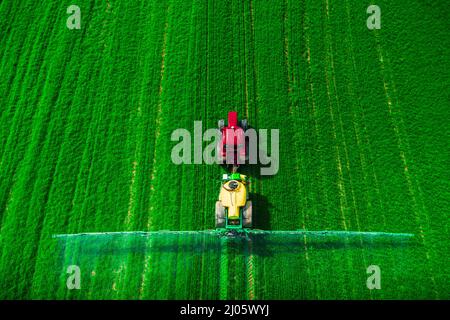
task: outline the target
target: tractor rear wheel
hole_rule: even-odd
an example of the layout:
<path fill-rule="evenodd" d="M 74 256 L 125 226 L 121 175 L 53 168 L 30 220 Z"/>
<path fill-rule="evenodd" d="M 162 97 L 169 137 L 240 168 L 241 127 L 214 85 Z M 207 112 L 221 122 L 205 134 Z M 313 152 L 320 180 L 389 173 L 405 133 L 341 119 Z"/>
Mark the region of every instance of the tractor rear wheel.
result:
<path fill-rule="evenodd" d="M 245 206 L 243 209 L 243 227 L 246 228 L 251 228 L 252 226 L 252 201 L 247 201 Z"/>
<path fill-rule="evenodd" d="M 216 201 L 215 220 L 215 224 L 216 228 L 224 228 L 225 226 L 225 208 L 222 204 L 221 201 Z"/>

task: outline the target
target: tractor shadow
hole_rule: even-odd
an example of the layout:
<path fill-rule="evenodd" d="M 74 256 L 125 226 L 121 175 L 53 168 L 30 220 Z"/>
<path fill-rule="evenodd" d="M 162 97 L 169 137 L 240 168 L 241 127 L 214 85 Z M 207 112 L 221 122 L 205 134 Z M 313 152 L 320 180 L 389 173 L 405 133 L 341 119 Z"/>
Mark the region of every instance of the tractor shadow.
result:
<path fill-rule="evenodd" d="M 256 193 L 250 193 L 250 199 L 252 202 L 253 210 L 253 228 L 267 230 L 271 230 L 270 213 L 271 205 L 266 196 Z"/>

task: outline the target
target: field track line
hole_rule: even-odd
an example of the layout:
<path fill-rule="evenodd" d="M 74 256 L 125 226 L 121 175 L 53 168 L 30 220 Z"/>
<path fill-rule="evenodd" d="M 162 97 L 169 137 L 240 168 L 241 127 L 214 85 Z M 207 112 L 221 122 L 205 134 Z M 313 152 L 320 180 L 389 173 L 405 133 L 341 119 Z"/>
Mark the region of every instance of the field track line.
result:
<path fill-rule="evenodd" d="M 318 116 L 314 94 L 315 96 L 314 89 L 314 85 L 312 80 L 310 78 L 310 88 L 309 93 L 310 93 L 308 101 L 311 98 L 311 105 L 313 113 L 312 115 L 314 120 L 314 125 L 316 137 L 318 140 L 321 135 L 319 131 Z M 307 51 L 308 71 L 310 75 L 312 74 L 311 55 L 310 44 L 310 40 L 309 36 L 305 36 L 306 42 Z M 323 176 L 323 172 L 324 164 L 322 157 L 320 157 L 320 170 L 319 172 L 320 176 L 321 190 L 325 190 L 325 184 Z M 326 200 L 326 206 L 328 212 L 329 204 L 329 200 L 328 193 L 324 192 L 323 194 Z M 319 213 L 317 206 L 316 208 L 316 213 Z M 306 12 L 305 15 L 306 17 Z"/>
<path fill-rule="evenodd" d="M 227 289 L 229 284 L 228 279 L 228 268 L 229 270 L 228 261 L 228 255 L 227 244 L 225 240 L 223 240 L 221 244 L 220 266 L 220 271 L 219 275 L 220 281 L 219 293 L 220 291 L 219 299 L 224 300 L 228 299 L 228 291 Z"/>
<path fill-rule="evenodd" d="M 366 159 L 364 154 L 361 149 L 361 139 L 360 134 L 359 121 L 356 121 L 357 116 L 354 109 L 352 109 L 352 116 L 353 128 L 359 153 L 359 160 L 365 184 L 367 186 L 368 172 Z M 357 71 L 358 69 L 356 65 L 354 48 L 353 33 L 351 26 L 351 21 L 350 10 L 348 0 L 345 0 L 346 6 L 346 16 L 347 32 L 350 44 L 349 48 L 352 65 L 352 72 L 356 79 L 356 83 L 359 83 L 358 75 Z M 360 110 L 361 116 L 359 120 L 361 121 L 365 131 L 366 126 L 365 123 L 365 117 L 363 108 L 362 108 L 359 100 L 353 89 L 354 84 L 351 79 L 347 87 L 349 91 L 350 96 Z M 373 167 L 371 166 L 373 177 L 374 175 L 375 187 L 375 191 L 381 207 L 382 205 L 378 183 L 377 177 Z M 367 259 L 364 249 L 361 253 L 364 265 L 368 266 Z M 364 134 L 367 141 L 367 147 L 369 151 L 369 158 L 371 151 L 371 145 L 367 134 Z M 361 228 L 358 216 L 357 217 L 357 226 L 359 232 Z M 370 203 L 370 196 L 366 190 L 366 198 Z M 372 290 L 369 290 L 369 296 L 371 300 L 373 297 Z M 386 225 L 384 213 L 382 216 L 384 225 Z"/>
<path fill-rule="evenodd" d="M 210 116 L 209 111 L 210 101 L 208 92 L 209 86 L 209 72 L 210 74 L 209 65 L 209 61 L 210 57 L 209 53 L 210 49 L 209 34 L 209 6 L 210 2 L 205 0 L 205 9 L 204 7 L 205 13 L 204 12 L 205 20 L 205 46 L 206 52 L 204 53 L 205 57 L 205 69 L 204 74 L 205 78 L 204 87 L 204 114 L 207 120 Z M 204 209 L 203 218 L 203 225 L 206 225 L 208 218 L 208 207 L 207 209 L 208 201 L 208 195 L 206 191 L 203 196 Z M 211 176 L 212 174 L 211 168 L 208 166 L 205 171 L 206 176 Z M 201 262 L 202 266 L 202 271 L 204 264 L 204 257 L 202 256 Z M 200 291 L 200 297 L 203 295 Z M 203 281 L 203 276 L 201 280 Z"/>
<path fill-rule="evenodd" d="M 244 40 L 244 47 L 243 51 L 244 55 L 244 89 L 245 87 L 244 93 L 245 101 L 244 105 L 245 111 L 245 119 L 249 119 L 249 109 L 248 105 L 249 101 L 248 82 L 248 67 L 247 60 L 248 62 L 247 53 L 247 26 L 245 18 L 245 14 L 246 6 L 245 8 L 245 3 L 243 0 L 242 5 L 242 24 L 244 31 L 243 42 Z"/>
<path fill-rule="evenodd" d="M 397 141 L 397 145 L 399 152 L 400 158 L 404 167 L 404 178 L 407 183 L 409 191 L 415 207 L 417 207 L 419 201 L 425 213 L 427 211 L 423 203 L 424 203 L 420 194 L 419 193 L 420 201 L 417 200 L 415 189 L 414 187 L 419 184 L 411 179 L 409 172 L 408 163 L 405 150 L 409 150 L 410 149 L 406 134 L 405 132 L 402 115 L 400 108 L 395 112 L 398 112 L 398 120 L 393 114 L 393 109 L 394 105 L 391 96 L 390 91 L 392 86 L 392 91 L 396 97 L 395 84 L 391 74 L 387 74 L 385 60 L 388 60 L 384 57 L 380 38 L 377 34 L 377 46 L 381 68 L 384 80 L 383 87 L 389 112 L 391 116 L 394 127 L 394 130 Z M 416 209 L 416 216 L 419 228 L 419 236 L 424 239 L 423 228 L 420 217 Z M 405 140 L 401 138 L 401 135 L 405 136 Z M 425 217 L 428 217 L 428 214 L 424 214 Z M 396 105 L 398 106 L 398 97 Z"/>
<path fill-rule="evenodd" d="M 293 82 L 295 85 L 295 69 L 291 67 L 290 61 L 289 38 L 289 34 L 293 33 L 292 28 L 287 28 L 288 22 L 291 18 L 287 15 L 289 15 L 290 0 L 285 0 L 285 13 L 284 26 L 285 32 L 284 41 L 285 51 L 284 49 L 287 71 L 288 91 L 288 95 L 290 102 L 290 107 L 289 113 L 291 117 L 293 122 L 295 122 L 294 111 L 294 102 L 292 98 L 293 91 L 292 84 Z M 298 187 L 297 191 L 297 195 L 300 199 L 302 196 L 301 189 L 302 191 L 300 180 L 301 182 L 300 176 L 302 173 L 302 171 L 299 172 L 300 169 L 299 164 L 301 161 L 299 156 L 300 154 L 298 143 L 294 143 L 295 149 L 295 155 L 296 161 L 295 170 L 297 178 L 296 177 Z M 300 209 L 303 214 L 298 213 L 300 218 L 299 221 L 301 225 L 302 229 L 306 229 L 306 220 L 308 220 L 308 215 L 307 210 Z M 305 258 L 307 262 L 307 272 L 309 278 L 310 272 L 308 262 L 309 258 L 307 240 L 304 236 L 304 250 Z M 303 39 L 305 36 L 306 29 L 303 21 L 302 27 L 303 35 Z M 306 13 L 306 9 L 307 8 L 303 7 L 303 17 L 302 21 L 306 20 L 305 19 Z M 304 197 L 306 208 L 308 202 L 308 198 Z"/>
<path fill-rule="evenodd" d="M 153 164 L 150 177 L 151 189 L 151 193 L 149 196 L 151 199 L 151 196 L 154 192 L 154 188 L 153 184 L 155 171 L 156 158 L 157 150 L 156 152 L 157 142 L 159 137 L 160 131 L 162 104 L 162 97 L 161 97 L 163 89 L 163 85 L 165 66 L 165 60 L 167 40 L 168 22 L 168 12 L 166 16 L 165 28 L 164 26 L 163 44 L 161 56 L 161 66 L 160 77 L 159 94 L 159 98 L 157 106 L 155 124 L 155 136 L 154 141 Z M 147 223 L 147 229 L 151 228 L 152 210 L 152 206 L 150 206 L 149 215 Z M 169 11 L 169 7 L 168 6 L 167 12 Z"/>
<path fill-rule="evenodd" d="M 378 32 L 375 32 L 375 37 L 377 41 L 377 48 L 383 79 L 383 88 L 385 93 L 389 114 L 391 117 L 397 142 L 397 146 L 402 164 L 404 168 L 403 172 L 405 180 L 408 186 L 408 190 L 412 200 L 416 220 L 418 224 L 419 232 L 420 237 L 425 249 L 425 255 L 430 272 L 429 273 L 433 286 L 433 292 L 436 298 L 440 297 L 437 290 L 432 264 L 430 261 L 430 252 L 428 244 L 427 246 L 428 241 L 425 237 L 423 223 L 420 213 L 419 204 L 420 203 L 428 230 L 430 229 L 429 215 L 423 201 L 423 196 L 420 190 L 420 185 L 409 173 L 406 151 L 410 149 L 410 145 L 408 140 L 401 109 L 399 106 L 398 95 L 395 89 L 395 84 L 390 67 L 389 59 L 384 57 L 388 55 L 387 53 L 383 54 L 383 50 L 381 36 Z M 393 96 L 396 96 L 396 109 L 397 118 L 393 113 L 394 104 L 393 104 L 390 91 L 392 87 Z M 419 191 L 419 195 L 416 194 L 416 187 Z M 404 135 L 404 139 L 400 137 Z"/>
<path fill-rule="evenodd" d="M 252 253 L 252 243 L 253 242 L 249 241 L 246 246 L 245 259 L 247 283 L 247 291 L 246 289 L 247 294 L 246 298 L 250 300 L 254 300 L 255 296 L 254 279 L 254 272 L 253 263 L 254 257 Z"/>
<path fill-rule="evenodd" d="M 136 107 L 130 113 L 130 123 L 136 123 L 136 126 L 132 125 L 128 130 L 127 135 L 131 136 L 134 143 L 134 152 L 131 165 L 131 174 L 128 192 L 129 194 L 126 215 L 119 229 L 123 225 L 127 231 L 133 230 L 139 222 L 135 219 L 136 205 L 139 209 L 139 197 L 140 193 L 136 190 L 146 190 L 142 185 L 142 181 L 139 177 L 144 163 L 147 156 L 146 151 L 146 140 L 144 137 L 146 133 L 146 119 L 143 115 L 142 108 L 143 100 L 145 104 L 145 99 L 147 75 L 153 69 L 148 67 L 144 45 L 146 39 L 142 30 L 144 29 L 141 24 L 138 24 L 138 31 L 135 35 L 137 39 L 136 53 L 137 62 L 141 68 L 136 73 L 136 78 L 140 77 L 140 81 L 136 81 L 136 87 L 139 88 L 136 101 L 132 98 L 130 103 L 136 103 Z M 133 298 L 137 296 L 141 297 L 144 291 L 142 285 L 145 281 L 145 273 L 141 271 L 149 267 L 150 255 L 145 255 L 135 260 L 134 256 L 129 254 L 127 258 L 122 260 L 118 271 L 114 272 L 114 276 L 112 289 L 117 291 L 117 297 L 128 299 Z M 127 279 L 136 277 L 134 274 L 140 275 L 141 286 L 134 293 L 127 292 Z M 143 3 L 137 14 L 135 20 L 142 22 L 147 20 L 147 15 L 146 17 Z M 145 244 L 147 252 L 151 251 L 148 248 L 152 245 L 151 239 Z M 107 0 L 106 12 L 110 13 L 111 4 Z M 148 10 L 156 10 L 150 4 Z M 136 183 L 136 174 L 138 173 L 138 183 Z M 134 201 L 137 196 L 138 202 Z"/>
<path fill-rule="evenodd" d="M 155 171 L 157 142 L 159 137 L 159 130 L 161 121 L 162 99 L 161 94 L 162 96 L 163 85 L 165 66 L 165 60 L 167 40 L 168 26 L 169 12 L 170 4 L 168 4 L 166 11 L 166 18 L 164 27 L 163 40 L 161 54 L 160 80 L 159 85 L 159 96 L 156 113 L 155 122 L 155 132 L 153 148 L 154 148 L 153 152 L 152 167 L 150 177 L 150 194 L 147 196 L 151 199 L 154 192 L 154 188 L 153 184 Z M 141 283 L 139 287 L 139 297 L 142 298 L 144 293 L 145 293 L 144 288 L 146 279 L 146 275 L 149 271 L 150 263 L 149 261 L 154 257 L 150 254 L 144 257 L 144 268 L 142 272 Z M 149 211 L 146 227 L 148 231 L 151 226 L 152 215 L 153 207 L 150 202 Z"/>
<path fill-rule="evenodd" d="M 329 1 L 327 0 L 325 2 L 326 27 L 325 30 L 325 38 L 327 50 L 327 56 L 328 60 L 325 72 L 327 93 L 329 104 L 330 113 L 332 121 L 333 134 L 337 156 L 338 182 L 341 214 L 344 230 L 348 230 L 345 212 L 349 208 L 347 194 L 342 167 L 342 162 L 343 164 L 340 148 L 340 144 L 342 143 L 344 150 L 344 154 L 346 161 L 347 169 L 350 176 L 350 171 L 347 148 L 343 128 L 342 119 L 339 111 L 340 109 L 339 95 L 337 89 L 334 63 L 333 38 L 330 32 L 330 24 Z M 332 82 L 337 110 L 338 111 L 336 116 L 335 113 L 330 92 L 330 82 Z M 338 118 L 339 122 L 341 137 L 340 142 L 337 138 L 336 118 Z M 352 259 L 346 259 L 346 263 L 351 270 L 352 266 Z M 352 189 L 353 199 L 356 211 L 356 205 Z M 345 284 L 341 287 L 346 290 L 345 285 L 349 282 L 345 281 Z M 352 286 L 352 296 L 354 296 L 354 286 Z M 331 71 L 331 80 L 329 76 L 329 71 Z M 351 181 L 350 177 L 350 187 L 352 188 Z"/>
<path fill-rule="evenodd" d="M 342 138 L 342 142 L 344 147 L 344 153 L 349 179 L 350 188 L 353 207 L 355 213 L 356 223 L 356 227 L 359 232 L 361 229 L 360 221 L 358 211 L 352 180 L 352 175 L 350 167 L 349 157 L 347 145 L 345 137 L 345 132 L 340 111 L 340 104 L 339 100 L 335 74 L 334 59 L 332 54 L 331 59 L 331 67 L 333 79 L 333 83 L 336 97 L 336 101 L 338 109 L 339 115 L 339 121 L 341 134 Z M 330 20 L 328 2 L 327 0 L 327 21 L 329 24 Z M 365 261 L 364 251 L 362 251 L 362 258 L 364 262 L 364 265 L 369 265 Z M 355 295 L 354 290 L 354 286 L 352 286 L 353 298 Z M 355 121 L 353 121 L 353 128 L 355 131 Z M 352 115 L 354 116 L 354 111 L 352 111 Z M 353 261 L 350 261 L 351 266 Z M 347 18 L 347 24 L 349 21 Z M 332 46 L 332 43 L 329 44 Z M 355 133 L 356 136 L 356 130 Z M 361 155 L 360 158 L 361 161 Z"/>
<path fill-rule="evenodd" d="M 357 72 L 358 68 L 356 64 L 354 48 L 353 33 L 351 27 L 351 22 L 350 9 L 349 5 L 348 0 L 346 0 L 347 17 L 350 39 L 351 46 L 350 47 L 351 53 L 351 58 L 353 66 L 353 72 L 356 76 L 357 83 L 359 83 L 358 74 Z M 357 99 L 360 112 L 361 112 L 361 118 L 363 129 L 363 135 L 368 152 L 369 163 L 373 153 L 371 145 L 372 146 L 369 135 L 367 134 L 366 115 L 364 109 L 360 103 L 359 99 Z M 384 206 L 381 200 L 381 195 L 378 177 L 376 173 L 373 165 L 370 166 L 375 184 L 375 191 L 377 195 L 378 202 L 383 211 Z M 365 174 L 369 170 L 365 170 L 365 162 L 365 156 L 361 160 L 362 169 Z M 383 221 L 383 225 L 386 226 L 386 219 L 383 213 L 382 217 Z M 365 154 L 361 153 L 359 154 L 362 156 Z M 359 142 L 359 135 L 357 135 L 358 140 Z"/>
<path fill-rule="evenodd" d="M 308 79 L 308 74 L 311 75 L 311 61 L 310 44 L 310 40 L 308 30 L 306 27 L 308 24 L 309 18 L 308 18 L 306 5 L 304 2 L 302 8 L 303 11 L 302 16 L 302 37 L 304 41 L 307 55 L 306 55 L 305 78 Z M 311 100 L 311 105 L 313 110 L 315 134 L 318 138 L 319 134 L 317 121 L 314 98 L 314 93 L 313 82 L 309 77 L 310 83 L 310 95 L 306 94 L 306 98 L 305 102 L 307 106 Z M 311 279 L 310 259 L 308 249 L 308 243 L 306 235 L 303 236 L 304 249 L 304 253 L 306 264 L 307 275 L 308 279 Z M 304 230 L 308 229 L 307 228 L 307 222 L 309 219 L 308 208 L 308 196 L 304 196 L 306 208 L 302 217 L 301 225 Z M 314 205 L 316 214 L 316 217 L 318 214 L 318 209 L 316 205 Z M 301 162 L 298 158 L 298 148 L 297 151 L 297 163 Z M 319 296 L 317 290 L 315 294 L 318 299 Z M 293 74 L 295 80 L 295 71 L 294 69 Z M 307 113 L 307 109 L 305 109 L 303 113 Z M 321 178 L 321 182 L 323 187 L 323 179 Z M 297 194 L 301 196 L 301 195 L 298 191 Z"/>
<path fill-rule="evenodd" d="M 283 45 L 284 63 L 283 70 L 286 76 L 286 86 L 287 90 L 285 93 L 287 102 L 289 103 L 287 115 L 286 115 L 291 124 L 289 125 L 290 129 L 294 128 L 295 119 L 294 114 L 293 87 L 295 74 L 292 66 L 290 62 L 291 56 L 290 57 L 289 37 L 291 30 L 289 22 L 289 0 L 285 0 L 282 6 L 283 10 L 283 19 L 282 23 L 283 37 Z M 295 151 L 295 155 L 293 161 L 293 172 L 294 172 L 297 190 L 296 194 L 299 196 L 300 186 L 300 175 L 298 163 L 300 154 L 297 140 L 294 140 L 293 144 L 293 148 Z M 297 207 L 293 208 L 297 210 L 290 210 L 292 221 L 298 221 L 301 216 L 299 208 L 299 199 L 296 200 Z M 290 133 L 294 136 L 294 131 Z"/>
<path fill-rule="evenodd" d="M 255 37 L 255 25 L 254 20 L 255 20 L 253 4 L 253 0 L 249 0 L 250 27 L 250 46 L 252 54 L 252 63 L 253 61 L 252 70 L 252 77 L 254 94 L 253 105 L 252 111 L 254 124 L 253 123 L 254 128 L 258 129 L 258 102 L 259 98 L 258 91 L 257 68 L 255 54 L 256 50 Z M 262 192 L 262 183 L 259 178 L 256 183 L 250 184 L 249 192 L 253 192 L 258 193 Z"/>
<path fill-rule="evenodd" d="M 339 149 L 339 144 L 337 139 L 334 110 L 333 109 L 330 91 L 330 81 L 328 73 L 328 66 L 326 66 L 325 71 L 326 84 L 329 108 L 332 124 L 334 143 L 337 156 L 336 161 L 338 173 L 338 182 L 340 205 L 340 211 L 344 230 L 348 230 L 346 220 L 345 213 L 345 209 L 343 209 L 347 207 L 347 198 L 343 179 L 342 164 L 341 157 Z M 327 47 L 329 63 L 333 60 L 333 54 L 331 46 L 331 36 L 330 36 L 327 28 L 326 34 L 324 39 L 326 47 Z M 326 13 L 327 19 L 329 22 L 328 9 L 329 11 L 328 0 L 326 0 Z"/>
<path fill-rule="evenodd" d="M 306 5 L 303 1 L 302 11 L 303 9 L 302 24 L 301 30 L 302 32 L 302 37 L 305 43 L 305 47 L 308 54 L 306 63 L 305 70 L 308 69 L 309 73 L 311 72 L 310 57 L 309 38 L 307 35 L 307 30 L 305 27 L 307 18 L 307 12 Z M 308 244 L 306 235 L 303 236 L 304 249 L 304 253 L 306 262 L 306 266 L 307 274 L 308 279 L 311 279 L 310 260 L 308 249 Z M 301 223 L 303 229 L 307 229 L 306 225 L 309 220 L 308 207 L 309 209 L 308 202 L 308 197 L 306 194 L 304 198 L 305 200 L 305 208 Z M 306 96 L 305 105 L 306 106 L 309 102 L 308 96 Z M 315 205 L 316 216 L 318 211 Z M 308 79 L 306 72 L 305 73 L 305 78 Z M 317 292 L 314 287 L 315 293 L 317 296 Z M 316 135 L 317 133 L 317 128 L 315 125 L 316 129 Z M 306 108 L 305 108 L 304 113 L 306 113 Z"/>
<path fill-rule="evenodd" d="M 341 103 L 340 103 L 338 91 L 336 81 L 336 75 L 334 63 L 334 56 L 335 55 L 331 54 L 331 59 L 330 59 L 332 75 L 332 79 L 336 101 L 338 111 L 339 127 L 341 134 L 342 138 L 342 142 L 344 149 L 344 155 L 346 167 L 348 172 L 352 201 L 354 208 L 355 212 L 357 229 L 360 230 L 360 226 L 358 214 L 358 210 L 355 198 L 354 190 L 352 182 L 352 176 L 350 167 L 349 156 L 346 139 L 345 138 L 345 132 L 341 115 L 340 108 Z M 326 10 L 328 24 L 330 23 L 329 8 L 328 6 L 329 4 L 328 0 L 326 0 L 327 6 L 327 12 Z M 330 49 L 332 49 L 333 44 L 330 40 Z"/>
<path fill-rule="evenodd" d="M 137 166 L 140 164 L 139 158 L 141 153 L 137 152 L 142 150 L 142 140 L 141 135 L 137 132 L 142 130 L 145 135 L 145 130 L 142 124 L 142 112 L 141 108 L 143 97 L 142 92 L 145 92 L 142 87 L 146 79 L 144 73 L 142 73 L 141 94 L 139 96 L 136 111 L 136 117 L 141 120 L 138 128 L 133 130 L 134 135 L 135 139 L 135 150 L 133 158 L 131 173 L 131 178 L 129 190 L 129 198 L 127 211 L 127 215 L 124 222 L 126 229 L 129 230 L 130 225 L 134 212 L 134 200 L 135 196 L 134 192 Z M 140 41 L 138 47 L 138 56 L 140 57 L 142 54 L 142 41 Z M 109 11 L 110 5 L 108 0 L 107 7 Z"/>
<path fill-rule="evenodd" d="M 136 174 L 137 162 L 136 158 L 138 157 L 137 152 L 139 143 L 136 141 L 135 153 L 134 158 L 132 165 L 131 179 L 129 189 L 129 198 L 127 211 L 127 215 L 124 222 L 126 228 L 129 229 L 129 226 L 133 212 L 134 196 L 133 192 L 135 181 Z M 140 113 L 140 111 L 137 112 Z"/>

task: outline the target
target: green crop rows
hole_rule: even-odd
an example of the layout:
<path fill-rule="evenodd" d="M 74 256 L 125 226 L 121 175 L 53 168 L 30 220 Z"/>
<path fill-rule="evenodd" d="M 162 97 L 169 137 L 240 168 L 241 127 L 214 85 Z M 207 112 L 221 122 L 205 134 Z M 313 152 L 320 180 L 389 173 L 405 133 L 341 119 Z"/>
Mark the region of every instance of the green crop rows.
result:
<path fill-rule="evenodd" d="M 450 298 L 448 212 L 450 195 L 449 156 L 449 11 L 446 1 L 388 1 L 286 0 L 272 1 L 256 0 L 76 1 L 81 10 L 81 30 L 68 30 L 66 9 L 74 1 L 8 1 L 0 1 L 0 298 L 95 299 L 366 299 Z M 90 246 L 82 241 L 65 247 L 50 237 L 54 234 L 87 232 L 169 230 L 201 230 L 214 228 L 214 207 L 224 169 L 215 165 L 176 165 L 171 162 L 171 132 L 178 127 L 193 130 L 194 120 L 203 120 L 203 128 L 212 128 L 233 109 L 257 129 L 280 129 L 280 168 L 276 176 L 260 176 L 258 168 L 241 168 L 251 178 L 250 191 L 254 206 L 255 228 L 270 230 L 336 230 L 401 232 L 414 233 L 418 239 L 415 245 L 323 242 L 306 239 L 300 245 L 262 248 L 172 238 L 163 248 L 149 242 L 110 247 Z M 373 2 L 382 8 L 382 29 L 368 31 L 366 7 Z M 72 264 L 81 266 L 81 290 L 66 289 L 66 267 Z M 382 290 L 369 290 L 366 286 L 368 265 L 379 265 L 382 273 Z M 198 250 L 199 242 L 210 250 Z"/>

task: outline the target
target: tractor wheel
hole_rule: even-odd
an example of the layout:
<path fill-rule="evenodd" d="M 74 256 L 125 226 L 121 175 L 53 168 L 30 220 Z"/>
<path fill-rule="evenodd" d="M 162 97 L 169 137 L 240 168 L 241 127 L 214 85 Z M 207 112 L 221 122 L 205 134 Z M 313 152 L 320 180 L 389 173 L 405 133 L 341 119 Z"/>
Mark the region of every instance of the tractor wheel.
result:
<path fill-rule="evenodd" d="M 243 209 L 243 227 L 246 228 L 251 228 L 252 226 L 252 201 L 247 201 L 245 206 Z"/>
<path fill-rule="evenodd" d="M 243 119 L 242 121 L 241 119 L 241 126 L 244 131 L 246 131 L 248 128 L 248 123 L 247 119 Z"/>
<path fill-rule="evenodd" d="M 221 131 L 225 126 L 225 123 L 223 119 L 222 119 L 218 121 L 218 126 Z"/>
<path fill-rule="evenodd" d="M 225 226 L 225 208 L 222 204 L 221 201 L 216 201 L 215 221 L 215 223 L 216 228 L 224 228 Z"/>

